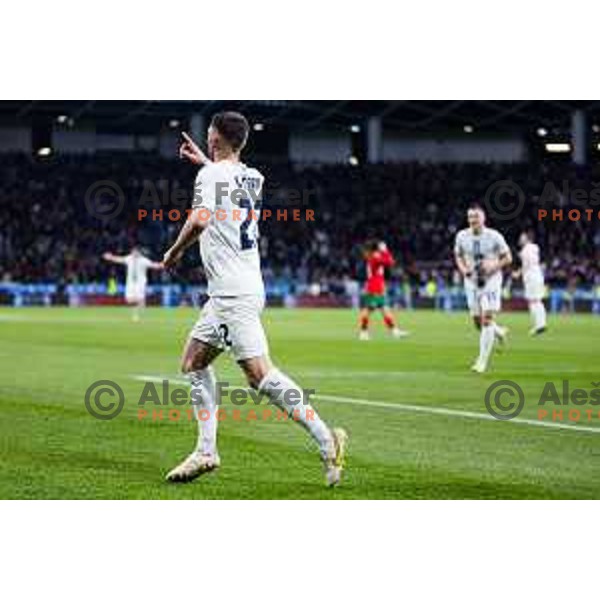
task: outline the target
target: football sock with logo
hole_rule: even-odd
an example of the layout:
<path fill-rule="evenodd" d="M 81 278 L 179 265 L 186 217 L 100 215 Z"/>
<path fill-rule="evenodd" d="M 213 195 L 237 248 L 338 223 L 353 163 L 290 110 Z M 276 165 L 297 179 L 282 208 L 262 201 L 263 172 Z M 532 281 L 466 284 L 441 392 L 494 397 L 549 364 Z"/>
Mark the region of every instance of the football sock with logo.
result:
<path fill-rule="evenodd" d="M 290 378 L 276 368 L 272 368 L 259 384 L 258 391 L 268 396 L 271 403 L 284 409 L 296 421 L 305 427 L 318 444 L 323 458 L 327 457 L 333 449 L 333 440 L 331 432 L 313 407 L 305 401 L 304 391 Z"/>
<path fill-rule="evenodd" d="M 214 370 L 209 365 L 206 369 L 189 373 L 189 378 L 191 382 L 191 399 L 195 416 L 198 424 L 198 439 L 196 451 L 206 455 L 217 456 L 216 440 L 217 434 L 217 418 L 216 381 Z"/>

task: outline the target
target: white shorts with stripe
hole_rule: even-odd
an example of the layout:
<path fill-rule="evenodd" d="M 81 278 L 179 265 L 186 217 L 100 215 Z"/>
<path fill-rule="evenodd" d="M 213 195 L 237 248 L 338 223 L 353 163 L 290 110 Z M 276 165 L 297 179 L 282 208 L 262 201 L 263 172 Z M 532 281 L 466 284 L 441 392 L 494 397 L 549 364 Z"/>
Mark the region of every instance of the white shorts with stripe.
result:
<path fill-rule="evenodd" d="M 190 337 L 206 343 L 222 350 L 231 351 L 237 361 L 267 355 L 269 351 L 266 337 L 261 320 L 261 315 L 265 302 L 264 296 L 249 295 L 230 297 L 210 297 L 203 307 L 199 318 L 190 333 Z"/>

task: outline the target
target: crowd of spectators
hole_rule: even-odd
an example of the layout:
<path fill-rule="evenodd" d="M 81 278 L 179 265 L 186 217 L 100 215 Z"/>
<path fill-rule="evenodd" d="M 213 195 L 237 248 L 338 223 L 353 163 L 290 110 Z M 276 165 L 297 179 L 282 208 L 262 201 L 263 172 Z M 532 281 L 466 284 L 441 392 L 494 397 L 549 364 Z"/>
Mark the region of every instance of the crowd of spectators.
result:
<path fill-rule="evenodd" d="M 567 163 L 513 164 L 406 163 L 367 165 L 322 165 L 258 164 L 268 179 L 263 206 L 272 209 L 272 217 L 261 222 L 260 246 L 265 278 L 325 288 L 362 278 L 361 244 L 370 239 L 384 239 L 399 261 L 391 276 L 400 282 L 423 283 L 433 277 L 450 283 L 454 275 L 452 249 L 454 236 L 465 224 L 465 210 L 472 202 L 484 202 L 487 190 L 499 181 L 511 181 L 523 191 L 524 205 L 519 214 L 505 219 L 507 207 L 490 197 L 492 211 L 488 211 L 489 225 L 502 231 L 516 252 L 518 233 L 530 228 L 541 247 L 549 284 L 557 286 L 591 286 L 600 279 L 600 186 L 600 165 L 579 168 Z M 168 218 L 169 209 L 182 209 L 191 202 L 196 169 L 188 164 L 151 154 L 129 153 L 36 157 L 6 153 L 0 161 L 0 279 L 7 281 L 72 283 L 102 281 L 116 269 L 101 259 L 102 252 L 126 253 L 136 243 L 152 258 L 158 261 L 182 223 Z M 198 254 L 190 251 L 183 266 L 174 273 L 154 275 L 172 281 L 202 282 L 203 274 Z M 124 204 L 113 218 L 108 218 L 117 203 L 114 190 L 122 190 Z M 569 218 L 570 207 L 582 212 L 579 221 Z M 552 210 L 563 209 L 562 218 L 552 220 Z M 538 209 L 547 209 L 550 216 L 540 221 Z M 163 209 L 162 219 L 153 219 L 152 210 Z M 300 209 L 300 220 L 292 218 L 292 209 Z M 288 218 L 284 221 L 277 209 L 287 210 Z M 146 209 L 149 215 L 141 219 L 139 209 Z M 306 217 L 306 209 L 311 209 L 314 220 Z"/>

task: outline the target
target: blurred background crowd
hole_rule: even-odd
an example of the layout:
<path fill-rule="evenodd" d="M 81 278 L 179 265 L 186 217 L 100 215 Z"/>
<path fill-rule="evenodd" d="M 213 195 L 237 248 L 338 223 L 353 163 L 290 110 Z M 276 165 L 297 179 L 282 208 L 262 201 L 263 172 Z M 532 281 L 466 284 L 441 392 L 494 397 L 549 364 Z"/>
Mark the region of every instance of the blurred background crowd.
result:
<path fill-rule="evenodd" d="M 487 223 L 503 232 L 516 253 L 519 232 L 531 229 L 541 249 L 548 283 L 553 286 L 593 286 L 600 273 L 600 231 L 597 206 L 590 221 L 583 214 L 577 222 L 568 218 L 569 209 L 582 210 L 582 203 L 573 198 L 573 190 L 585 190 L 590 199 L 586 206 L 592 206 L 596 181 L 600 182 L 599 168 L 582 168 L 572 165 L 409 163 L 398 164 L 297 166 L 287 163 L 258 164 L 268 180 L 263 205 L 274 213 L 260 224 L 260 245 L 266 281 L 283 280 L 292 285 L 318 285 L 322 291 L 364 277 L 361 247 L 369 239 L 385 239 L 398 261 L 389 274 L 394 281 L 418 285 L 435 278 L 438 285 L 453 283 L 453 242 L 456 232 L 465 225 L 465 210 L 472 202 L 483 202 L 487 190 L 498 181 L 511 180 L 525 192 L 525 203 L 519 215 L 508 220 L 490 213 Z M 197 168 L 180 161 L 142 153 L 108 154 L 91 156 L 57 156 L 42 160 L 21 154 L 4 155 L 0 168 L 0 278 L 22 282 L 92 282 L 106 279 L 115 268 L 100 259 L 103 252 L 127 253 L 134 244 L 141 246 L 149 257 L 159 261 L 167 245 L 177 234 L 182 222 L 168 219 L 168 210 L 189 208 Z M 87 193 L 102 181 L 111 181 L 122 191 L 125 202 L 118 215 L 101 221 L 85 200 Z M 175 273 L 156 276 L 202 283 L 204 277 L 197 252 L 189 252 L 184 266 Z M 109 191 L 92 199 L 97 203 L 116 201 Z M 562 219 L 551 220 L 552 210 L 562 209 Z M 300 220 L 292 219 L 291 210 L 300 208 Z M 546 208 L 548 216 L 540 221 L 538 210 Z M 314 211 L 314 220 L 307 220 L 305 208 Z M 288 219 L 277 218 L 277 210 L 287 212 Z M 139 209 L 146 209 L 149 214 L 140 217 Z"/>

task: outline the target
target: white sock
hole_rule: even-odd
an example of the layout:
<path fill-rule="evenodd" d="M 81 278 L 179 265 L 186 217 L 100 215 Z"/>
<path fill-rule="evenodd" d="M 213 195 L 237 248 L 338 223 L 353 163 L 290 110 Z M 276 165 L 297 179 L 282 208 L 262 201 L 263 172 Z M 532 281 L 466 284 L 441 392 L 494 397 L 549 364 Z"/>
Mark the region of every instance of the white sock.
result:
<path fill-rule="evenodd" d="M 532 326 L 535 330 L 537 327 L 537 320 L 536 307 L 536 303 L 534 302 L 530 302 L 529 305 L 529 310 Z"/>
<path fill-rule="evenodd" d="M 216 387 L 216 378 L 213 370 L 210 366 L 203 370 L 191 372 L 189 376 L 192 386 L 191 396 L 194 413 L 198 423 L 198 439 L 196 451 L 206 455 L 217 456 L 216 438 L 217 434 L 217 416 Z"/>
<path fill-rule="evenodd" d="M 258 386 L 258 390 L 268 396 L 272 403 L 283 408 L 296 420 L 305 427 L 318 444 L 323 458 L 329 455 L 333 447 L 333 440 L 331 432 L 311 405 L 303 402 L 304 396 L 303 390 L 290 378 L 276 368 L 272 368 Z M 300 393 L 302 399 L 298 401 L 298 395 L 290 397 L 288 393 L 290 389 Z M 287 402 L 288 398 L 292 402 Z"/>
<path fill-rule="evenodd" d="M 534 327 L 536 330 L 542 328 L 546 326 L 546 311 L 543 302 L 538 301 L 530 304 L 530 310 L 534 323 Z"/>
<path fill-rule="evenodd" d="M 488 325 L 482 325 L 480 336 L 480 346 L 479 363 L 486 367 L 495 341 L 495 328 L 493 324 Z"/>

